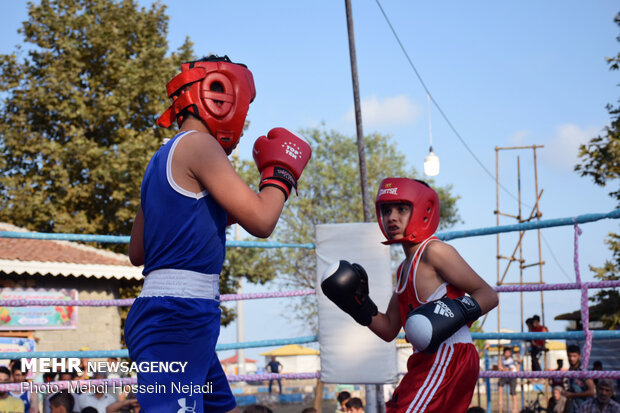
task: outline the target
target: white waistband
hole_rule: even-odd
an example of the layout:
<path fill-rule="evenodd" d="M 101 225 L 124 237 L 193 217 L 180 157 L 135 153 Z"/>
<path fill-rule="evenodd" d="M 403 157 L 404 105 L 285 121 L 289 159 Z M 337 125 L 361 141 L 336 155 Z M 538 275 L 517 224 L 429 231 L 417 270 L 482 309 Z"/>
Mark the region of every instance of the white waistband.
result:
<path fill-rule="evenodd" d="M 472 338 L 468 326 L 464 324 L 460 329 L 447 339 L 444 342 L 449 345 L 459 343 L 472 343 Z"/>
<path fill-rule="evenodd" d="M 195 298 L 210 299 L 219 301 L 219 274 L 206 274 L 187 270 L 169 269 L 159 269 L 151 272 L 146 276 L 140 297 L 149 297 L 166 296 L 184 298 Z"/>

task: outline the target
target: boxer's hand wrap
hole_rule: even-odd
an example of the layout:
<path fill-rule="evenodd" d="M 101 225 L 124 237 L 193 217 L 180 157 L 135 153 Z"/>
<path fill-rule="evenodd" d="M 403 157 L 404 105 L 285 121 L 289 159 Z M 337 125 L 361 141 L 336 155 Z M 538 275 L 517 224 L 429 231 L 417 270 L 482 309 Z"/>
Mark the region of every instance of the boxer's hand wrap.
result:
<path fill-rule="evenodd" d="M 477 302 L 471 297 L 467 296 L 463 296 L 453 300 L 447 297 L 425 304 L 415 309 L 409 313 L 405 328 L 406 337 L 416 350 L 428 353 L 436 352 L 440 344 L 469 322 L 475 321 L 481 314 L 481 309 Z"/>
<path fill-rule="evenodd" d="M 274 186 L 282 191 L 287 199 L 292 189 L 297 190 L 297 182 L 310 158 L 312 152 L 310 147 L 304 138 L 284 128 L 274 128 L 268 132 L 267 136 L 262 136 L 257 139 L 254 145 L 253 156 L 258 169 L 261 174 L 261 178 L 259 186 L 261 190 L 267 186 Z"/>
<path fill-rule="evenodd" d="M 341 309 L 353 317 L 355 321 L 364 326 L 370 326 L 373 317 L 378 314 L 378 308 L 369 296 L 368 277 L 364 269 L 358 264 L 341 260 L 329 266 L 322 277 L 321 288 L 324 294 Z"/>

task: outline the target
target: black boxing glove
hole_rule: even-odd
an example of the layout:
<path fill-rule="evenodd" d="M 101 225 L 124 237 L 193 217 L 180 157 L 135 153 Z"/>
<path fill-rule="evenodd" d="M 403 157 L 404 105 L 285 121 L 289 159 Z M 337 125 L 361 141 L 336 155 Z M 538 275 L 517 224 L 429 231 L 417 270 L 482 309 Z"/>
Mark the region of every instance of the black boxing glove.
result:
<path fill-rule="evenodd" d="M 349 314 L 355 321 L 364 326 L 370 326 L 373 317 L 378 314 L 378 309 L 374 302 L 369 298 L 368 277 L 364 269 L 358 264 L 341 260 L 334 263 L 327 268 L 322 277 L 321 288 L 324 294 L 342 310 Z"/>
<path fill-rule="evenodd" d="M 453 300 L 447 297 L 427 303 L 415 309 L 409 313 L 405 327 L 405 333 L 408 340 L 416 350 L 428 353 L 436 352 L 440 344 L 452 335 L 467 323 L 475 321 L 481 314 L 481 309 L 478 303 L 472 297 L 464 296 Z"/>

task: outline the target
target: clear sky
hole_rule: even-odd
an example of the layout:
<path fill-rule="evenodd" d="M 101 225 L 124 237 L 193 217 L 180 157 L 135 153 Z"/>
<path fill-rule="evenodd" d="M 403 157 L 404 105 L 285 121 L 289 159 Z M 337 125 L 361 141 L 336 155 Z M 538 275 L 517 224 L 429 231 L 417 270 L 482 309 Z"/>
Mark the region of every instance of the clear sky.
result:
<path fill-rule="evenodd" d="M 487 1 L 401 2 L 382 0 L 382 6 L 435 100 L 475 155 L 494 176 L 495 172 L 495 147 L 519 145 L 545 145 L 538 152 L 538 184 L 544 191 L 541 201 L 543 220 L 612 210 L 616 207 L 607 194 L 613 188 L 601 188 L 573 172 L 578 145 L 597 135 L 610 120 L 604 105 L 617 102 L 619 72 L 610 72 L 604 58 L 618 53 L 618 26 L 612 22 L 619 5 L 614 1 L 586 2 L 571 0 L 504 2 Z M 196 54 L 227 54 L 235 61 L 246 63 L 254 75 L 258 93 L 248 115 L 251 124 L 240 144 L 241 157 L 249 157 L 253 140 L 276 125 L 294 129 L 321 127 L 355 135 L 351 78 L 344 2 L 320 0 L 243 2 L 239 1 L 164 1 L 170 16 L 169 43 L 172 50 L 180 46 L 187 35 L 194 41 Z M 388 26 L 375 1 L 353 1 L 353 9 L 364 133 L 378 132 L 391 135 L 410 163 L 421 171 L 429 144 L 427 97 Z M 432 106 L 433 146 L 442 163 L 436 183 L 453 186 L 462 220 L 454 229 L 496 226 L 496 183 L 466 150 L 436 108 Z M 283 300 L 246 301 L 245 338 L 250 341 L 310 334 L 301 323 L 292 329 L 284 314 Z M 500 158 L 500 181 L 511 193 L 499 192 L 501 211 L 517 214 L 517 155 L 520 155 L 521 186 L 525 215 L 535 200 L 532 151 L 502 151 Z M 542 230 L 543 277 L 549 283 L 574 281 L 572 227 Z M 587 265 L 600 265 L 611 256 L 602 240 L 609 231 L 618 231 L 618 220 L 583 225 L 579 254 L 582 279 L 593 280 Z M 495 235 L 451 241 L 474 269 L 493 285 L 497 282 Z M 21 40 L 16 31 L 27 17 L 25 2 L 4 2 L 0 22 L 0 53 L 10 53 Z M 552 320 L 556 315 L 578 309 L 579 292 L 545 293 L 545 319 L 552 332 L 564 330 L 567 323 Z M 520 331 L 519 294 L 502 294 L 501 327 Z M 538 261 L 536 233 L 525 236 L 524 253 L 528 263 Z M 527 316 L 540 312 L 540 294 L 530 292 L 523 297 Z M 510 255 L 515 245 L 514 235 L 501 236 L 502 255 Z M 222 330 L 220 343 L 235 341 L 235 326 Z M 497 329 L 497 311 L 486 321 L 485 332 Z M 538 268 L 525 270 L 525 282 L 538 280 Z M 246 354 L 255 357 L 265 349 L 251 349 Z M 506 281 L 518 281 L 516 272 L 507 275 Z M 246 286 L 245 291 L 263 291 L 263 287 Z M 513 224 L 514 220 L 503 218 L 500 224 Z"/>

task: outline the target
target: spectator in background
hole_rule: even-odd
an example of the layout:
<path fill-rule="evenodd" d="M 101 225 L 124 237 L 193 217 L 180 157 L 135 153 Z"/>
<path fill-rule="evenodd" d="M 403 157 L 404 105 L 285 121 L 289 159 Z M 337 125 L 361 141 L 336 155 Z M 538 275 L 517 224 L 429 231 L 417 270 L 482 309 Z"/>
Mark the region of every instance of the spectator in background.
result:
<path fill-rule="evenodd" d="M 568 399 L 566 413 L 576 413 L 580 412 L 580 408 L 584 403 L 586 401 L 595 395 L 595 386 L 592 379 L 588 379 L 568 378 L 568 389 L 564 391 L 563 395 Z M 575 345 L 569 345 L 567 348 L 567 352 L 569 363 L 569 371 L 581 370 L 581 355 L 579 346 Z"/>
<path fill-rule="evenodd" d="M 364 413 L 364 406 L 361 399 L 356 397 L 353 397 L 348 400 L 345 404 L 345 412 L 348 413 Z"/>
<path fill-rule="evenodd" d="M 243 411 L 243 413 L 273 413 L 273 411 L 267 407 L 259 404 L 252 404 L 254 405 L 247 406 Z"/>
<path fill-rule="evenodd" d="M 74 397 L 66 391 L 62 391 L 51 395 L 49 402 L 51 413 L 72 413 L 74 408 Z"/>
<path fill-rule="evenodd" d="M 25 413 L 23 400 L 10 395 L 8 391 L 0 391 L 0 413 Z M 0 365 L 0 384 L 5 384 L 10 383 L 11 379 L 11 374 L 10 370 L 6 367 Z"/>
<path fill-rule="evenodd" d="M 280 372 L 282 368 L 282 364 L 281 363 L 277 361 L 275 356 L 271 356 L 271 361 L 267 364 L 266 368 L 269 373 L 276 374 L 280 373 Z M 274 380 L 277 380 L 279 388 L 279 393 L 282 394 L 282 386 L 281 379 L 279 378 L 277 379 L 270 379 L 269 384 L 269 394 L 271 394 L 272 390 L 272 385 Z"/>
<path fill-rule="evenodd" d="M 563 390 L 565 386 L 565 379 L 562 377 L 557 377 L 555 378 L 551 378 L 550 380 L 550 384 L 552 388 L 560 386 Z M 553 371 L 563 371 L 564 369 L 563 363 L 563 359 L 557 359 L 556 362 L 557 365 L 555 370 Z"/>
<path fill-rule="evenodd" d="M 555 386 L 552 390 L 552 396 L 549 400 L 547 407 L 547 413 L 564 413 L 566 409 L 567 401 L 566 397 L 563 394 L 564 388 L 560 386 Z"/>
<path fill-rule="evenodd" d="M 116 402 L 116 399 L 111 395 L 105 392 L 98 392 L 94 393 L 83 393 L 78 396 L 76 410 L 80 411 L 87 407 L 92 407 L 96 409 L 98 413 L 106 413 L 106 408 L 110 405 Z M 103 379 L 107 379 L 107 374 L 103 372 L 96 372 L 92 378 L 96 380 Z"/>
<path fill-rule="evenodd" d="M 140 406 L 138 401 L 134 396 L 134 398 L 117 401 L 111 404 L 106 407 L 106 413 L 130 413 L 139 412 Z"/>
<path fill-rule="evenodd" d="M 22 400 L 24 404 L 25 413 L 39 413 L 39 398 L 37 393 L 27 390 L 23 392 L 11 392 L 11 395 L 18 398 Z M 11 365 L 11 370 L 12 382 L 17 383 L 27 382 L 27 378 L 28 370 L 22 369 L 22 365 L 21 360 L 14 360 Z"/>
<path fill-rule="evenodd" d="M 79 367 L 82 372 L 77 378 L 79 380 L 86 380 L 90 378 L 91 378 L 89 374 L 88 369 L 89 358 L 81 358 L 80 361 Z M 79 349 L 79 351 L 90 351 L 90 347 L 84 346 Z"/>
<path fill-rule="evenodd" d="M 343 391 L 339 393 L 338 393 L 337 397 L 338 407 L 336 410 L 336 413 L 342 413 L 346 412 L 346 408 L 345 403 L 351 398 L 351 394 L 347 391 Z"/>
<path fill-rule="evenodd" d="M 56 379 L 58 381 L 71 381 L 77 379 L 77 373 L 73 372 L 60 372 L 50 380 L 53 381 Z M 51 413 L 50 398 L 58 393 L 51 393 L 47 394 L 43 400 L 43 413 Z M 77 399 L 80 391 L 77 387 L 74 392 L 73 389 L 70 393 L 74 400 L 74 408 L 78 408 L 78 403 Z"/>
<path fill-rule="evenodd" d="M 601 371 L 603 370 L 603 366 L 602 362 L 603 361 L 597 360 L 593 362 L 593 365 L 592 370 L 597 371 Z M 598 381 L 598 379 L 593 379 L 595 386 L 597 385 Z"/>
<path fill-rule="evenodd" d="M 532 371 L 540 371 L 541 369 L 539 358 L 542 351 L 546 350 L 545 345 L 545 340 L 544 339 L 540 340 L 531 340 L 531 347 L 530 351 L 531 359 L 531 367 Z M 526 320 L 526 324 L 530 332 L 548 332 L 548 328 L 541 324 L 539 315 L 534 315 L 533 317 Z"/>
<path fill-rule="evenodd" d="M 486 413 L 486 410 L 481 407 L 477 406 L 473 406 L 473 407 L 468 408 L 467 413 Z"/>
<path fill-rule="evenodd" d="M 517 385 L 517 378 L 511 378 L 500 378 L 498 384 L 498 403 L 500 412 L 503 412 L 503 390 L 505 385 L 509 385 L 510 392 L 509 401 L 509 410 L 513 413 L 517 413 L 518 409 L 516 389 Z M 509 347 L 505 347 L 503 350 L 503 355 L 498 364 L 498 369 L 501 371 L 505 371 L 514 372 L 519 370 L 519 366 L 513 357 L 513 350 Z"/>
<path fill-rule="evenodd" d="M 614 386 L 614 381 L 609 379 L 599 379 L 596 388 L 596 397 L 588 400 L 584 402 L 579 413 L 620 413 L 620 404 L 611 399 L 615 393 Z"/>

